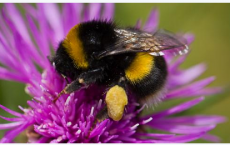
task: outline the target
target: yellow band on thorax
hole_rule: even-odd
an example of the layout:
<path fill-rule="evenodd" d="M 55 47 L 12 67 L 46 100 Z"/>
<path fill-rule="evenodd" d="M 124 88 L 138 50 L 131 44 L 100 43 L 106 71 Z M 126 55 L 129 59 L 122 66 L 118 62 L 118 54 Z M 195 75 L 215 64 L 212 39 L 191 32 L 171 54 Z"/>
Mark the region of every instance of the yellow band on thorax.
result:
<path fill-rule="evenodd" d="M 79 30 L 79 25 L 77 25 L 72 28 L 71 29 L 67 35 L 63 42 L 63 46 L 66 48 L 66 52 L 67 52 L 77 68 L 81 68 L 86 69 L 88 67 L 88 63 L 86 59 L 86 54 L 85 54 L 83 46 L 81 40 L 79 38 L 79 33 L 78 28 Z"/>
<path fill-rule="evenodd" d="M 154 66 L 154 57 L 151 55 L 147 53 L 140 52 L 139 54 L 138 52 L 130 66 L 125 70 L 125 74 L 127 79 L 133 83 L 135 84 L 143 79 L 148 75 L 149 75 L 151 71 Z"/>

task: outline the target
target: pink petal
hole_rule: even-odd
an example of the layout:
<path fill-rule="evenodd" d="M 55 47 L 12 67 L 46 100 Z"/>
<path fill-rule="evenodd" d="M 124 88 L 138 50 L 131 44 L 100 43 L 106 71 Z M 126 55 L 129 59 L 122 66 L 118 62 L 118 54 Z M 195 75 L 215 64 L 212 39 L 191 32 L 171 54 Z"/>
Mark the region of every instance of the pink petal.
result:
<path fill-rule="evenodd" d="M 47 143 L 50 139 L 46 137 L 42 137 L 35 143 Z"/>
<path fill-rule="evenodd" d="M 23 121 L 25 119 L 21 118 L 10 118 L 2 116 L 0 116 L 0 118 L 1 118 L 8 121 L 14 121 L 12 122 L 19 121 Z"/>
<path fill-rule="evenodd" d="M 187 55 L 183 55 L 179 57 L 178 57 L 175 61 L 170 63 L 168 67 L 170 68 L 168 68 L 170 72 L 171 71 L 177 71 L 180 65 L 184 62 L 187 57 Z"/>
<path fill-rule="evenodd" d="M 35 24 L 35 23 L 32 18 L 28 15 L 26 15 L 28 22 L 28 24 L 32 34 L 35 41 L 38 46 L 39 49 L 38 50 L 39 52 L 37 53 L 42 54 L 44 61 L 43 63 L 39 61 L 40 62 L 35 62 L 39 64 L 40 64 L 40 66 L 44 68 L 45 66 L 45 62 L 48 63 L 47 56 L 51 55 L 50 54 L 50 50 L 48 41 L 45 39 L 49 39 L 47 37 L 41 34 Z"/>
<path fill-rule="evenodd" d="M 3 36 L 0 33 L 0 59 L 1 63 L 9 68 L 14 69 L 18 70 L 16 69 L 18 69 L 18 65 L 14 62 L 17 62 L 16 55 L 14 54 L 13 53 L 6 43 L 6 42 Z"/>
<path fill-rule="evenodd" d="M 188 69 L 182 71 L 174 75 L 175 74 L 173 74 L 169 76 L 169 80 L 170 82 L 174 82 L 174 84 L 170 84 L 175 86 L 180 85 L 184 85 L 192 81 L 201 75 L 206 69 L 206 65 L 202 63 L 197 65 L 196 65 Z M 178 66 L 177 67 L 178 69 Z"/>
<path fill-rule="evenodd" d="M 205 140 L 218 143 L 221 142 L 221 139 L 218 137 L 214 135 L 208 134 L 206 134 L 201 137 L 201 138 Z"/>
<path fill-rule="evenodd" d="M 189 33 L 186 33 L 183 37 L 187 40 L 188 44 L 191 44 L 194 40 L 194 35 Z"/>
<path fill-rule="evenodd" d="M 19 113 L 9 109 L 4 106 L 0 105 L 0 109 L 1 108 L 7 112 L 13 115 L 18 117 L 22 117 L 23 115 Z"/>
<path fill-rule="evenodd" d="M 139 19 L 136 23 L 135 28 L 140 29 L 142 24 L 141 20 Z"/>
<path fill-rule="evenodd" d="M 6 129 L 10 129 L 18 126 L 22 124 L 24 122 L 14 122 L 12 123 L 0 124 L 0 128 L 1 130 Z"/>
<path fill-rule="evenodd" d="M 33 18 L 37 18 L 37 14 L 38 12 L 35 7 L 34 8 L 31 4 L 25 3 L 20 4 L 23 6 L 27 13 L 33 17 Z"/>
<path fill-rule="evenodd" d="M 30 124 L 24 124 L 18 127 L 13 130 L 8 131 L 5 135 L 1 140 L 1 142 L 11 142 L 18 134 L 26 129 L 29 125 Z"/>
<path fill-rule="evenodd" d="M 148 32 L 151 33 L 152 33 L 157 30 L 158 25 L 159 21 L 158 23 L 159 18 L 159 14 L 158 9 L 156 9 L 156 8 L 152 10 L 148 19 L 143 29 Z"/>
<path fill-rule="evenodd" d="M 138 141 L 136 142 L 145 143 L 181 143 L 188 142 L 198 139 L 203 135 L 206 133 L 204 132 L 196 134 L 183 135 L 180 135 L 173 137 L 166 138 L 161 140 L 157 140 L 149 139 Z"/>
<path fill-rule="evenodd" d="M 205 132 L 201 132 L 203 133 L 194 134 L 184 135 L 179 135 L 175 137 L 170 137 L 172 138 L 165 139 L 165 141 L 169 141 L 171 143 L 181 143 L 188 142 L 199 139 L 202 135 L 204 135 Z"/>
<path fill-rule="evenodd" d="M 18 31 L 19 33 L 23 38 L 29 45 L 33 46 L 33 44 L 29 35 L 29 33 L 25 25 L 24 20 L 21 15 L 19 11 L 17 9 L 14 4 L 8 3 L 5 5 L 7 12 L 7 14 L 11 20 Z"/>
<path fill-rule="evenodd" d="M 140 136 L 151 137 L 161 139 L 172 137 L 176 136 L 174 135 L 176 134 L 164 134 L 150 133 L 136 133 L 136 135 Z"/>
<path fill-rule="evenodd" d="M 171 91 L 168 93 L 166 98 L 171 98 L 177 96 L 181 96 L 188 95 L 194 92 L 198 91 L 202 89 L 213 81 L 214 81 L 215 77 L 210 77 L 205 79 L 204 79 L 188 85 L 182 87 Z"/>
<path fill-rule="evenodd" d="M 101 5 L 100 3 L 90 3 L 89 6 L 89 20 L 95 20 L 100 19 Z"/>
<path fill-rule="evenodd" d="M 2 11 L 2 15 L 6 23 L 10 28 L 12 32 L 10 33 L 13 33 L 13 36 L 18 35 L 17 37 L 20 37 L 23 42 L 25 42 L 26 46 L 29 46 L 25 48 L 27 48 L 27 51 L 25 51 L 28 55 L 29 58 L 33 58 L 33 59 L 38 62 L 42 59 L 41 58 L 34 45 L 30 40 L 26 40 L 25 36 L 18 31 L 17 29 L 21 29 L 19 28 L 15 27 L 19 25 L 15 24 L 13 24 L 13 20 L 9 20 L 5 13 L 5 11 Z M 11 51 L 19 51 L 17 50 L 21 48 L 22 47 L 18 47 L 14 45 L 13 45 L 9 48 L 12 48 L 7 50 Z M 15 38 L 14 36 L 11 43 L 14 44 Z M 20 55 L 19 57 L 21 57 Z"/>
<path fill-rule="evenodd" d="M 173 133 L 184 134 L 192 134 L 206 132 L 211 130 L 216 127 L 215 126 L 215 125 L 200 126 L 196 126 L 180 125 L 168 124 L 164 124 L 159 122 L 157 125 L 157 123 L 153 123 L 149 124 L 151 127 L 161 130 Z"/>
<path fill-rule="evenodd" d="M 190 116 L 174 117 L 161 119 L 160 122 L 163 124 L 171 124 L 188 125 L 209 125 L 221 123 L 225 121 L 226 119 L 224 117 L 220 116 L 207 116 L 201 115 L 198 115 L 194 116 Z M 154 120 L 152 122 L 154 125 Z"/>
<path fill-rule="evenodd" d="M 181 104 L 169 109 L 156 113 L 152 115 L 146 116 L 143 118 L 143 120 L 148 119 L 150 117 L 154 118 L 153 119 L 153 120 L 161 118 L 174 114 L 178 113 L 190 108 L 195 105 L 204 100 L 204 97 L 200 97 L 200 98 L 195 99 Z"/>
<path fill-rule="evenodd" d="M 75 20 L 76 18 L 78 22 L 80 18 L 80 15 L 77 13 L 76 15 L 74 8 L 73 10 L 72 4 L 68 3 L 64 3 L 66 4 L 63 4 L 63 10 L 62 15 L 63 13 L 62 17 L 64 25 L 64 33 L 66 36 L 68 32 L 74 25 L 78 24 L 74 21 L 77 21 Z"/>
<path fill-rule="evenodd" d="M 0 67 L 0 78 L 6 80 L 12 80 L 21 82 L 26 83 L 28 83 L 28 79 L 21 75 L 19 74 L 21 73 L 15 74 L 14 72 L 10 72 L 10 71 L 4 68 Z"/>
<path fill-rule="evenodd" d="M 112 20 L 114 15 L 114 7 L 115 7 L 113 3 L 105 3 L 104 6 L 104 10 L 102 14 L 102 18 L 108 20 Z"/>
<path fill-rule="evenodd" d="M 107 122 L 110 120 L 107 119 L 102 122 L 93 130 L 92 131 L 90 134 L 89 138 L 92 138 L 98 135 L 99 134 L 101 134 L 101 132 L 103 129 L 104 127 L 105 129 Z"/>
<path fill-rule="evenodd" d="M 44 13 L 44 15 L 46 19 L 55 33 L 54 37 L 55 41 L 60 41 L 64 38 L 63 23 L 62 19 L 61 18 L 60 11 L 57 5 L 55 4 L 47 3 L 45 4 L 39 4 L 40 7 Z"/>

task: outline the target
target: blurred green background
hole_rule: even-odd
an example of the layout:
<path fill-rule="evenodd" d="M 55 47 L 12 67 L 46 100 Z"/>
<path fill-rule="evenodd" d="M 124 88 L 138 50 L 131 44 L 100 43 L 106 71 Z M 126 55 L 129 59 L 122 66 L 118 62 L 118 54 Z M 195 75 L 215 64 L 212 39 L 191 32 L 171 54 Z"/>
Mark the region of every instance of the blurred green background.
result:
<path fill-rule="evenodd" d="M 207 71 L 199 78 L 204 78 L 210 76 L 216 76 L 216 80 L 209 86 L 221 86 L 225 88 L 225 92 L 221 94 L 206 97 L 205 101 L 193 108 L 183 113 L 187 115 L 200 114 L 210 114 L 223 115 L 230 119 L 230 113 L 227 111 L 230 110 L 230 90 L 229 92 L 230 84 L 230 43 L 230 4 L 188 4 L 190 3 L 182 4 L 177 3 L 171 4 L 147 4 L 116 4 L 115 11 L 115 21 L 119 22 L 122 26 L 133 26 L 139 18 L 144 22 L 146 21 L 150 12 L 154 8 L 158 8 L 160 15 L 160 20 L 159 27 L 174 32 L 189 32 L 195 34 L 195 40 L 191 46 L 192 51 L 182 66 L 182 68 L 187 68 L 193 65 L 203 62 L 207 64 L 208 68 Z M 24 92 L 25 85 L 19 83 L 8 81 L 4 81 L 0 80 L 0 104 L 1 104 L 13 110 L 19 111 L 18 105 L 25 107 L 27 107 L 26 101 L 32 98 Z M 221 141 L 230 143 L 230 123 L 228 120 L 227 122 L 219 125 L 209 133 L 219 136 L 223 140 Z M 179 101 L 173 101 L 164 103 L 157 108 L 158 111 L 170 106 L 178 104 Z M 0 115 L 10 117 L 8 114 L 1 110 L 0 111 Z M 0 119 L 0 123 L 5 123 L 5 120 Z M 198 140 L 194 142 L 206 142 L 202 140 Z M 3 134 L 3 131 L 0 131 L 0 138 Z M 1 8 L 4 4 L 0 4 Z"/>

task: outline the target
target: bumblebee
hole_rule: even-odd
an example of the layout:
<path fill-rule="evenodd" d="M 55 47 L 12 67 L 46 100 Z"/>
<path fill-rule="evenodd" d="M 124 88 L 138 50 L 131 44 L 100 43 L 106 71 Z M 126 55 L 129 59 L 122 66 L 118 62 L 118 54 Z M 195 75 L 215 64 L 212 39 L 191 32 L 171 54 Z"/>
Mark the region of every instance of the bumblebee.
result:
<path fill-rule="evenodd" d="M 72 28 L 62 42 L 61 41 L 55 55 L 52 59 L 52 61 L 55 66 L 56 71 L 63 76 L 72 80 L 58 95 L 54 100 L 54 102 L 63 94 L 68 94 L 76 91 L 82 87 L 92 84 L 101 85 L 108 88 L 105 98 L 107 116 L 118 122 L 123 116 L 125 107 L 128 103 L 127 91 L 130 90 L 135 96 L 137 101 L 142 104 L 149 104 L 158 102 L 161 98 L 161 95 L 164 90 L 167 77 L 167 66 L 163 56 L 167 51 L 171 53 L 180 54 L 188 52 L 188 48 L 185 41 L 181 38 L 171 33 L 160 30 L 152 34 L 143 31 L 132 27 L 124 28 L 120 28 L 110 21 L 100 20 L 94 20 L 81 23 Z"/>

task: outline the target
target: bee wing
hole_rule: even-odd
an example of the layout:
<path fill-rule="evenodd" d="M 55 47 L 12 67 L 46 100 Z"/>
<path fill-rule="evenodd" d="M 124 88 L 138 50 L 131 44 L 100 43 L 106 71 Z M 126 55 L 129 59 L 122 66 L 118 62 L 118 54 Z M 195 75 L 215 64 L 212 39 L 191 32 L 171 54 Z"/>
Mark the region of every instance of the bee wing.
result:
<path fill-rule="evenodd" d="M 189 49 L 186 40 L 181 36 L 179 36 L 169 32 L 163 30 L 159 30 L 153 34 L 154 35 L 148 33 L 131 31 L 123 29 L 117 29 L 115 30 L 117 34 L 117 35 L 120 39 L 115 45 L 103 52 L 98 55 L 98 59 L 108 55 L 114 55 L 122 53 L 133 52 L 146 52 L 152 54 L 150 55 L 159 56 L 166 54 L 163 52 L 167 52 L 172 53 L 175 55 L 181 55 L 187 53 Z"/>
<path fill-rule="evenodd" d="M 149 50 L 145 49 L 148 51 L 146 52 L 150 52 L 150 54 L 158 56 L 160 55 L 164 55 L 164 52 L 168 52 L 173 54 L 176 55 L 180 55 L 188 53 L 189 50 L 186 39 L 185 39 L 181 36 L 168 32 L 163 30 L 159 30 L 152 36 L 153 38 L 153 44 L 151 48 L 151 45 Z"/>

